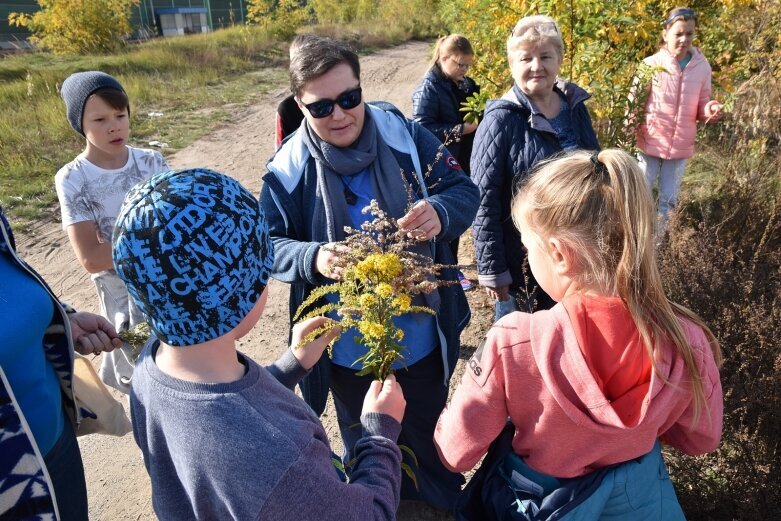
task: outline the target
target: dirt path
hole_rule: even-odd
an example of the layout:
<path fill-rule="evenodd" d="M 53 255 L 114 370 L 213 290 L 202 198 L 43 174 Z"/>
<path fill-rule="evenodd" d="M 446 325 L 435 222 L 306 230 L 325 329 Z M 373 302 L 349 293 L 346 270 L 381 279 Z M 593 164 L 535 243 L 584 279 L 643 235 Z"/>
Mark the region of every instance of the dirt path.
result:
<path fill-rule="evenodd" d="M 279 91 L 255 104 L 238 111 L 232 120 L 207 136 L 168 158 L 169 164 L 175 168 L 205 166 L 233 176 L 255 193 L 259 193 L 264 164 L 273 151 L 275 108 L 288 91 L 281 85 Z M 91 519 L 96 521 L 141 520 L 155 519 L 151 504 L 150 484 L 138 449 L 131 434 L 121 438 L 91 435 L 79 438 L 87 479 Z M 64 300 L 83 310 L 97 311 L 97 301 L 92 283 L 77 261 L 58 222 L 48 219 L 35 226 L 25 235 L 18 238 L 19 250 L 28 262 L 37 269 Z M 362 85 L 367 100 L 387 100 L 408 115 L 411 111 L 411 92 L 426 70 L 430 49 L 427 43 L 413 42 L 361 58 Z M 261 363 L 270 363 L 286 348 L 287 330 L 287 286 L 272 280 L 266 311 L 258 326 L 241 343 L 239 348 Z M 472 323 L 462 336 L 465 356 L 470 354 L 483 335 L 490 318 L 488 303 L 481 293 L 473 291 L 468 294 L 474 311 Z M 399 512 L 399 520 L 441 520 L 449 518 L 419 505 L 403 505 Z M 322 419 L 336 451 L 339 438 L 333 410 L 329 407 Z M 468 245 L 462 241 L 461 263 L 472 265 Z M 453 382 L 459 380 L 460 370 Z M 466 271 L 472 277 L 474 272 Z"/>

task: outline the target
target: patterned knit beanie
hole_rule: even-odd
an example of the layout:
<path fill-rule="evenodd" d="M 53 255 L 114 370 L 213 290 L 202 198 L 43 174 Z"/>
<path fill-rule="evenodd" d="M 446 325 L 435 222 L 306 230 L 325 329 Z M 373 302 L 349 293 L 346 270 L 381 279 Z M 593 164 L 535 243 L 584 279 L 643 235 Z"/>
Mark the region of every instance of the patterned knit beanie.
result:
<path fill-rule="evenodd" d="M 126 93 L 121 84 L 113 77 L 105 73 L 98 71 L 88 71 L 75 73 L 68 77 L 63 83 L 61 87 L 61 95 L 66 105 L 67 117 L 70 124 L 75 131 L 84 136 L 82 124 L 84 107 L 88 99 L 95 91 L 105 88 L 110 88 Z M 131 109 L 128 105 L 128 114 Z"/>
<path fill-rule="evenodd" d="M 221 337 L 236 327 L 255 305 L 267 284 L 274 260 L 273 249 L 264 215 L 255 197 L 234 179 L 208 169 L 188 169 L 160 173 L 132 188 L 126 197 L 118 217 L 113 235 L 113 261 L 118 276 L 126 283 L 129 293 L 146 316 L 152 330 L 159 339 L 172 347 L 198 344 Z"/>

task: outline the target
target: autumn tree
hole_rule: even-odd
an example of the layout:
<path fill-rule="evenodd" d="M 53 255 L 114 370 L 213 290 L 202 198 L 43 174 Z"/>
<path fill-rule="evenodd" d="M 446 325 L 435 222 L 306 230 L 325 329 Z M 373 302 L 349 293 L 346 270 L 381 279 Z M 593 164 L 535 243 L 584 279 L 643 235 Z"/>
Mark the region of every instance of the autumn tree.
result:
<path fill-rule="evenodd" d="M 295 35 L 297 29 L 311 21 L 312 13 L 307 3 L 299 0 L 247 0 L 247 18 L 249 22 L 266 28 L 273 35 L 279 38 L 286 39 Z"/>
<path fill-rule="evenodd" d="M 34 13 L 11 13 L 8 20 L 11 25 L 27 28 L 32 34 L 30 41 L 42 48 L 58 54 L 75 54 L 110 53 L 120 47 L 131 32 L 130 18 L 132 7 L 138 4 L 139 0 L 37 0 L 41 10 Z"/>
<path fill-rule="evenodd" d="M 476 63 L 471 75 L 480 83 L 484 98 L 500 97 L 512 84 L 506 56 L 506 41 L 518 18 L 536 13 L 552 16 L 559 25 L 566 50 L 560 75 L 587 89 L 593 97 L 589 104 L 601 142 L 605 146 L 632 146 L 633 131 L 624 124 L 627 112 L 637 109 L 629 95 L 634 80 L 645 74 L 640 67 L 642 59 L 658 50 L 663 22 L 668 11 L 679 5 L 687 5 L 700 13 L 695 44 L 700 46 L 714 68 L 714 86 L 723 92 L 731 90 L 734 80 L 743 75 L 734 69 L 746 51 L 742 41 L 749 30 L 741 31 L 741 26 L 759 18 L 759 5 L 773 2 L 758 0 L 695 0 L 682 3 L 678 0 L 571 0 L 563 2 L 554 0 L 511 0 L 499 3 L 492 0 L 441 0 L 442 15 L 451 32 L 459 32 L 467 36 L 475 49 Z M 483 100 L 477 100 L 474 107 L 476 111 Z"/>

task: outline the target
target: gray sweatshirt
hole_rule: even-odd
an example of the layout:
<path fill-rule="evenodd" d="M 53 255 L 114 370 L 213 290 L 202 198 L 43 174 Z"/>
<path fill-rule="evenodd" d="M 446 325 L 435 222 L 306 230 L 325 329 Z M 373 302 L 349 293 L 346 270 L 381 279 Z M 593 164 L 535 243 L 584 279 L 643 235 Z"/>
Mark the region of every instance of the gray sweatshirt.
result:
<path fill-rule="evenodd" d="M 179 380 L 160 371 L 153 358 L 159 343 L 154 341 L 146 347 L 136 366 L 131 395 L 131 406 L 135 439 L 143 454 L 144 462 L 151 479 L 154 511 L 161 520 L 262 520 L 309 519 L 342 521 L 353 520 L 393 520 L 398 506 L 401 476 L 401 455 L 396 443 L 401 427 L 391 416 L 373 413 L 361 416 L 364 436 L 356 446 L 356 459 L 350 485 L 341 481 L 332 463 L 329 442 L 321 423 L 311 409 L 290 390 L 306 373 L 289 350 L 273 365 L 263 368 L 242 354 L 237 355 L 248 370 L 240 380 L 226 384 L 200 384 Z"/>

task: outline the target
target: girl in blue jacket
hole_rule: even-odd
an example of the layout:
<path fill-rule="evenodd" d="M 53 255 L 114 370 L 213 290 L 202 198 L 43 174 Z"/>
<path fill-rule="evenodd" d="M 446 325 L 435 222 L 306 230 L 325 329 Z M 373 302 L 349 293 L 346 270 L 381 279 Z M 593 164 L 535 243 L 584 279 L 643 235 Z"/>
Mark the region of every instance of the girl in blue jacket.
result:
<path fill-rule="evenodd" d="M 474 56 L 471 44 L 465 36 L 454 34 L 439 38 L 435 47 L 430 68 L 412 94 L 413 118 L 443 142 L 468 175 L 470 174 L 470 159 L 477 122 L 464 122 L 464 115 L 461 111 L 462 104 L 471 96 L 479 91 L 479 87 L 472 79 L 466 75 L 473 62 Z M 471 289 L 471 283 L 459 270 L 458 275 L 459 281 L 465 290 Z M 459 238 L 450 242 L 454 258 L 458 259 Z"/>

